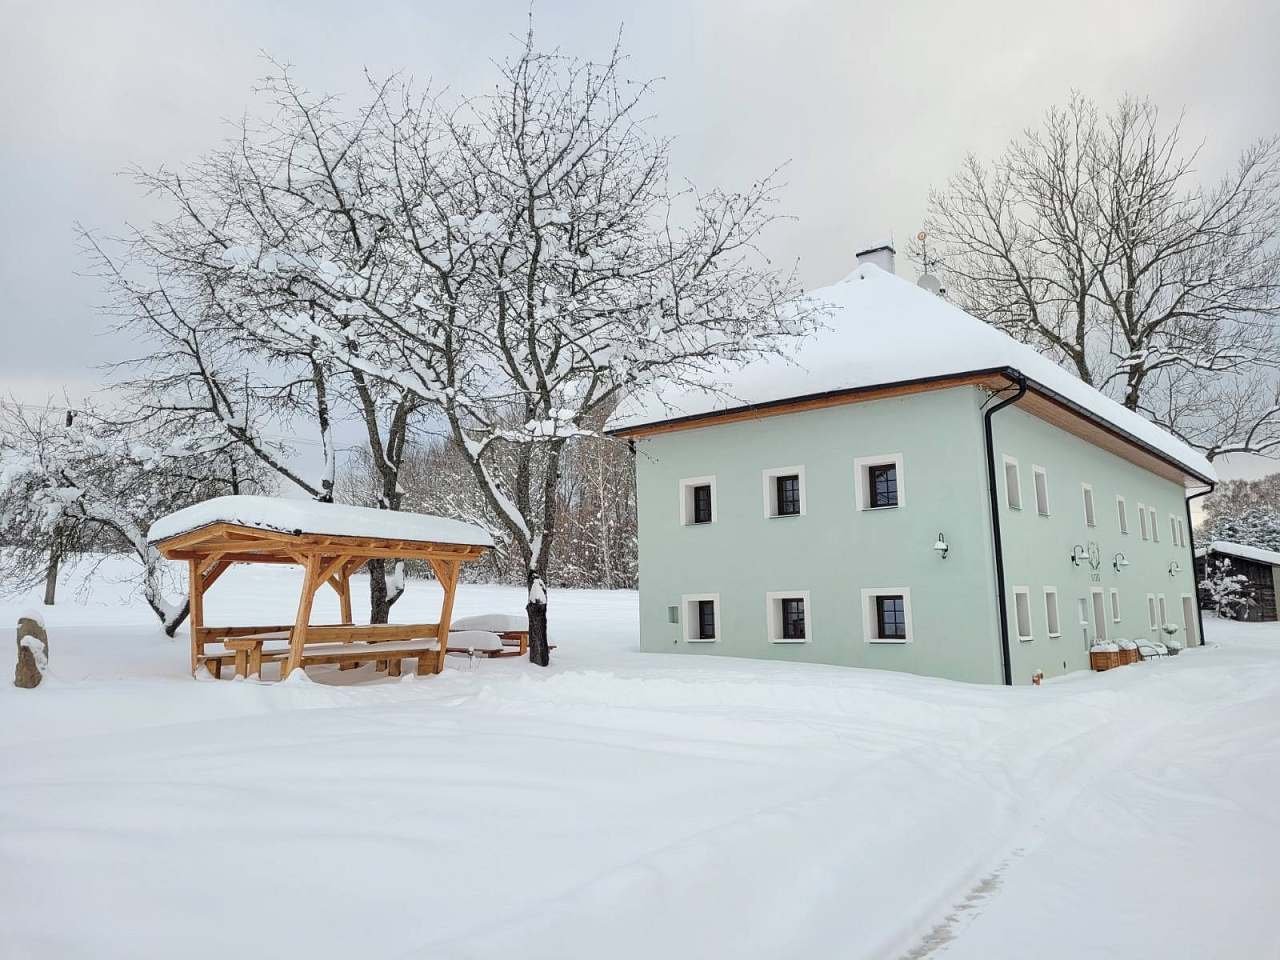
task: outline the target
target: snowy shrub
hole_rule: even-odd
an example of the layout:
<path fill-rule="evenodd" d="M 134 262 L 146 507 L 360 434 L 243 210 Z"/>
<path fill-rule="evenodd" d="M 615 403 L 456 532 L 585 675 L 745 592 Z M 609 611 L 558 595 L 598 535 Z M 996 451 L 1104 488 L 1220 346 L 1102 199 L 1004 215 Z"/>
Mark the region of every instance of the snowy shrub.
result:
<path fill-rule="evenodd" d="M 1232 564 L 1229 558 L 1225 557 L 1209 561 L 1205 578 L 1198 584 L 1207 602 L 1207 607 L 1213 610 L 1217 616 L 1229 619 L 1239 619 L 1247 613 L 1249 607 L 1255 602 L 1248 589 L 1248 579 L 1244 574 L 1232 574 Z"/>

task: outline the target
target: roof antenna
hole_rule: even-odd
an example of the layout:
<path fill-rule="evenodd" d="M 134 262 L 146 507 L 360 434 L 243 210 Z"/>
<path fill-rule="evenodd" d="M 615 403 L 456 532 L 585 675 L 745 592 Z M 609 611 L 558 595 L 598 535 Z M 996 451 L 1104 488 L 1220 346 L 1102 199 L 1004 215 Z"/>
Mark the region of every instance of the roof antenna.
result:
<path fill-rule="evenodd" d="M 926 232 L 922 230 L 917 235 L 916 239 L 920 245 L 922 260 L 924 271 L 918 279 L 917 285 L 921 288 L 940 297 L 945 297 L 945 291 L 939 279 L 931 272 L 931 268 L 938 262 L 930 258 L 927 244 L 928 236 Z"/>

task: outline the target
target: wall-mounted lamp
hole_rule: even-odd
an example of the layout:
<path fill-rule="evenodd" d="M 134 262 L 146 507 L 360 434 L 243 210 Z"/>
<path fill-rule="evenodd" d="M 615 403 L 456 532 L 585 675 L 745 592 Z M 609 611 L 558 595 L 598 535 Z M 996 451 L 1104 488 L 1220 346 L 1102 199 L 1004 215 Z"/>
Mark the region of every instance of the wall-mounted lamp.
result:
<path fill-rule="evenodd" d="M 1180 572 L 1181 568 L 1178 562 L 1176 561 L 1171 562 L 1168 569 L 1169 577 L 1175 577 Z"/>
<path fill-rule="evenodd" d="M 1130 565 L 1130 563 L 1122 552 L 1117 552 L 1113 558 L 1113 567 L 1118 574 L 1121 570 L 1121 569 Z"/>
<path fill-rule="evenodd" d="M 1086 549 L 1083 545 L 1078 544 L 1073 547 L 1072 552 L 1069 558 L 1071 563 L 1075 566 L 1079 566 L 1082 560 L 1088 559 L 1088 553 Z"/>
<path fill-rule="evenodd" d="M 933 548 L 938 555 L 940 559 L 946 559 L 949 552 L 949 545 L 946 540 L 943 533 L 939 532 L 937 540 L 933 546 Z"/>

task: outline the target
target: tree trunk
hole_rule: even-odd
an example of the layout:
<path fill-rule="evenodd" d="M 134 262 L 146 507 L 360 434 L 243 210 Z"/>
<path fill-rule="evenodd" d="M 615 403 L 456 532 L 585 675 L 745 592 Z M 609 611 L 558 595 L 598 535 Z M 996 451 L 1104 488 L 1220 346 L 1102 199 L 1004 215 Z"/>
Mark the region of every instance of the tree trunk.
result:
<path fill-rule="evenodd" d="M 57 547 L 50 547 L 50 557 L 46 573 L 43 603 L 48 606 L 55 606 L 55 598 L 57 578 L 61 555 Z"/>
<path fill-rule="evenodd" d="M 549 647 L 547 631 L 547 596 L 543 577 L 536 571 L 530 573 L 529 597 L 526 609 L 528 617 L 529 635 L 529 658 L 531 663 L 544 667 L 549 665 Z"/>
<path fill-rule="evenodd" d="M 403 574 L 393 577 L 396 586 L 389 588 L 385 559 L 373 559 L 366 564 L 370 577 L 370 624 L 388 623 L 390 610 L 403 594 L 404 590 Z"/>

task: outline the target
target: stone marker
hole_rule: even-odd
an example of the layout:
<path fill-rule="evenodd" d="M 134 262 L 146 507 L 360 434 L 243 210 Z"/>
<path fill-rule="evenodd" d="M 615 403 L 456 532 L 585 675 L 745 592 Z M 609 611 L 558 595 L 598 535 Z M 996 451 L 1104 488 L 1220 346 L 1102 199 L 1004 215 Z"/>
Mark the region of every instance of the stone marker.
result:
<path fill-rule="evenodd" d="M 36 620 L 25 616 L 19 618 L 17 624 L 17 661 L 14 684 L 19 688 L 34 688 L 41 683 L 48 661 L 48 643 L 46 631 L 42 624 Z"/>

